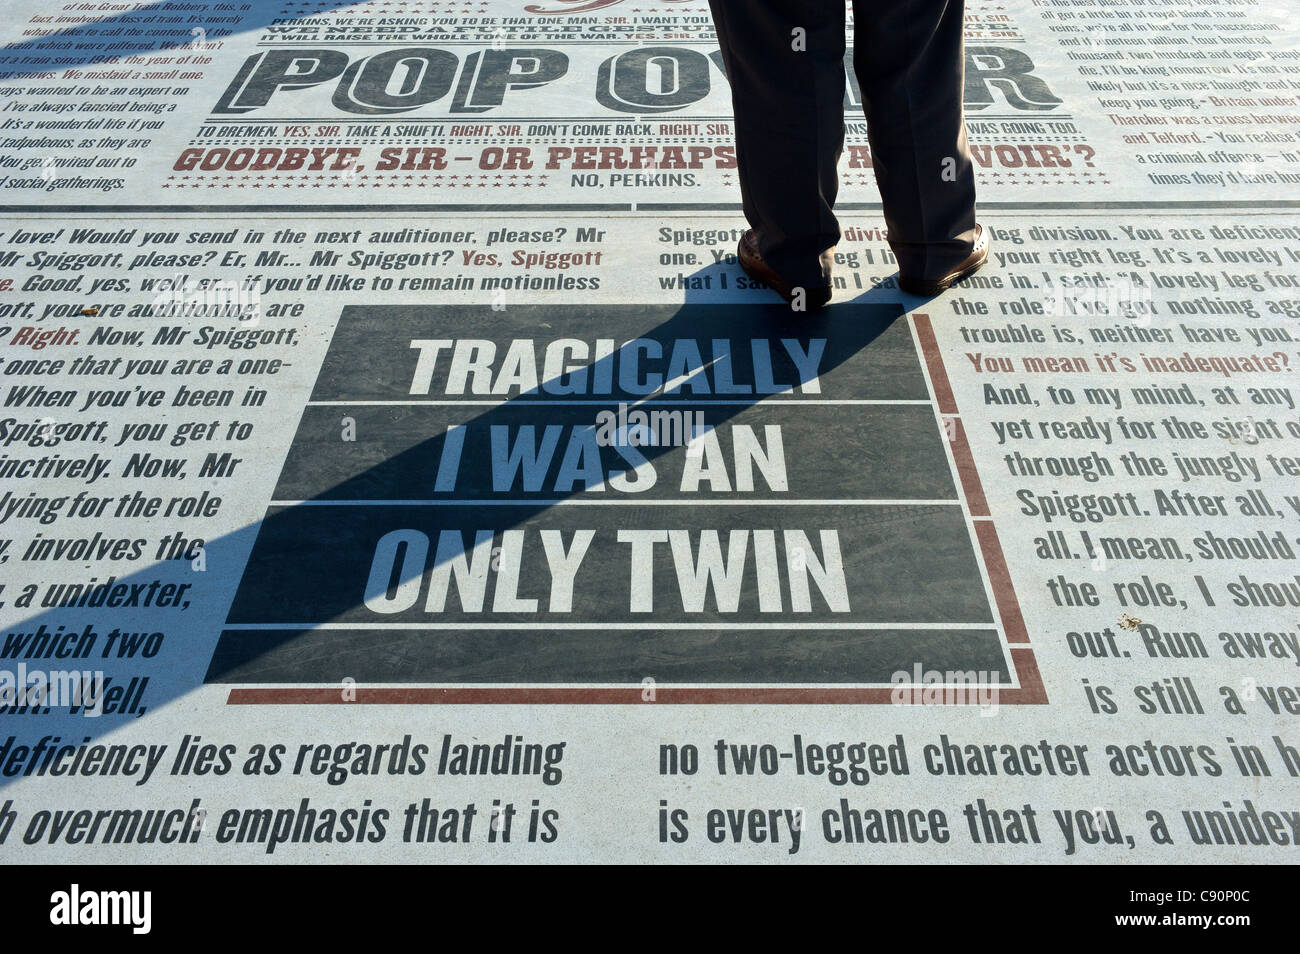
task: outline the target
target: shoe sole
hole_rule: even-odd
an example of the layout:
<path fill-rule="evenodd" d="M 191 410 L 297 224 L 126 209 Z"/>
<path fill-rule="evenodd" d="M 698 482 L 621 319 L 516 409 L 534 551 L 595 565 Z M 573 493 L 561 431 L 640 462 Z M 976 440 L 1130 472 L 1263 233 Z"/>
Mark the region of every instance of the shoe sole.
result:
<path fill-rule="evenodd" d="M 793 289 L 770 272 L 751 265 L 748 261 L 740 258 L 740 264 L 743 272 L 752 280 L 766 285 L 788 302 L 793 298 Z"/>
<path fill-rule="evenodd" d="M 788 304 L 792 304 L 794 296 L 794 287 L 786 283 L 768 269 L 752 265 L 737 249 L 738 261 L 742 270 L 750 279 L 766 285 L 779 295 Z M 832 296 L 829 288 L 825 290 L 825 298 L 821 299 L 819 295 L 814 295 L 809 289 L 804 289 L 806 310 L 817 310 L 828 304 Z"/>
<path fill-rule="evenodd" d="M 907 293 L 923 297 L 934 297 L 949 289 L 955 284 L 974 274 L 987 263 L 989 254 L 989 246 L 986 244 L 983 256 L 977 261 L 969 265 L 958 272 L 940 279 L 930 281 L 906 279 L 901 276 L 898 283 L 900 289 Z"/>
<path fill-rule="evenodd" d="M 982 259 L 953 275 L 931 282 L 921 282 L 910 280 L 900 279 L 899 287 L 907 293 L 924 297 L 934 297 L 949 289 L 955 284 L 974 274 L 987 263 L 987 254 Z"/>

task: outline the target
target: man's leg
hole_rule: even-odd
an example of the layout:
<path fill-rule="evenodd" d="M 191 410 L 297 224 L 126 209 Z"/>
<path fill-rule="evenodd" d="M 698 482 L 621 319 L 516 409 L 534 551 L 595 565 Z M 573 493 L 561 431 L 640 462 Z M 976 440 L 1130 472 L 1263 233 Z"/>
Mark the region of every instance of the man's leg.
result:
<path fill-rule="evenodd" d="M 939 278 L 971 254 L 976 234 L 974 172 L 963 119 L 963 0 L 855 0 L 854 67 L 862 93 L 876 178 L 881 194 L 889 240 L 903 275 L 918 278 Z"/>
<path fill-rule="evenodd" d="M 757 234 L 761 256 L 771 268 L 793 285 L 815 288 L 829 285 L 829 274 L 820 254 L 837 244 L 841 234 L 832 209 L 838 186 L 837 164 L 843 147 L 844 49 L 844 0 L 709 0 L 732 93 L 739 178 L 745 215 Z"/>

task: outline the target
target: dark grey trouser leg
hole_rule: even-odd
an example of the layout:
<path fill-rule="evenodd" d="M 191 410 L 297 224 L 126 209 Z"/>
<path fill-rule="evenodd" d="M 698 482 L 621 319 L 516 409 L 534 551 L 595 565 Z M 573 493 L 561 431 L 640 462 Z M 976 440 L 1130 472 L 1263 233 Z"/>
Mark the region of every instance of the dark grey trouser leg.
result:
<path fill-rule="evenodd" d="M 975 191 L 974 172 L 963 119 L 963 0 L 853 0 L 855 15 L 854 66 L 862 94 L 876 178 L 882 199 L 889 240 L 903 275 L 927 279 L 940 277 L 972 253 L 975 234 Z"/>
<path fill-rule="evenodd" d="M 794 285 L 817 287 L 829 285 L 828 265 L 820 255 L 839 241 L 841 232 L 832 210 L 838 188 L 837 164 L 843 148 L 845 6 L 843 0 L 709 0 L 732 93 L 739 179 L 745 216 L 758 235 L 760 253 L 771 268 Z"/>

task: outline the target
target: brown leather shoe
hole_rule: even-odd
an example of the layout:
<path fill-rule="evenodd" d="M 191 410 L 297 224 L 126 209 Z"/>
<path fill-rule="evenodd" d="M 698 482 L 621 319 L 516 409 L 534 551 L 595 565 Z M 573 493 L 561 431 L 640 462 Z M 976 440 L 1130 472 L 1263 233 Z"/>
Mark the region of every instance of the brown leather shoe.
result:
<path fill-rule="evenodd" d="M 907 293 L 924 297 L 934 297 L 949 289 L 952 285 L 974 274 L 987 262 L 990 245 L 987 233 L 983 226 L 977 223 L 977 233 L 974 247 L 970 255 L 945 275 L 936 279 L 917 279 L 900 274 L 897 285 Z"/>
<path fill-rule="evenodd" d="M 746 231 L 740 240 L 737 253 L 740 266 L 747 276 L 754 280 L 768 285 L 788 303 L 792 305 L 796 304 L 796 292 L 801 290 L 803 310 L 810 311 L 818 310 L 827 304 L 831 298 L 832 290 L 830 286 L 806 287 L 794 286 L 775 273 L 766 263 L 759 252 L 755 232 L 751 229 Z"/>

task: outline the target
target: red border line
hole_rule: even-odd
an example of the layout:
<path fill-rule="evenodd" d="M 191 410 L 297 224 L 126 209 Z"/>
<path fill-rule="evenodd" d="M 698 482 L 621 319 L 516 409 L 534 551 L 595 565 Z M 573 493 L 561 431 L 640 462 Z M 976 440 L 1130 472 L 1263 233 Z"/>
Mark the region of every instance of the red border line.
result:
<path fill-rule="evenodd" d="M 913 313 L 913 317 L 924 360 L 928 370 L 940 412 L 945 419 L 945 429 L 948 434 L 957 470 L 971 515 L 975 517 L 988 517 L 989 513 L 987 502 L 950 384 L 929 316 L 922 313 Z"/>
<path fill-rule="evenodd" d="M 909 316 L 913 319 L 921 344 L 923 357 L 926 364 L 940 413 L 946 415 L 954 415 L 959 413 L 929 316 L 923 313 L 913 313 Z"/>
<path fill-rule="evenodd" d="M 1027 645 L 1030 641 L 996 531 L 991 520 L 976 520 L 974 525 L 991 583 L 998 609 L 1009 643 L 1023 643 Z"/>
<path fill-rule="evenodd" d="M 986 518 L 990 516 L 987 502 L 966 435 L 964 424 L 958 415 L 945 416 L 945 423 L 951 421 L 951 435 L 949 442 L 953 452 L 956 468 L 961 481 L 970 514 L 974 518 Z"/>
<path fill-rule="evenodd" d="M 1013 704 L 1046 704 L 1048 700 L 1036 659 L 1029 645 L 1029 636 L 982 486 L 930 317 L 923 313 L 912 313 L 917 333 L 940 413 L 951 423 L 951 444 L 955 463 L 992 588 L 999 616 L 1011 650 L 1012 659 L 1021 687 L 1007 702 Z"/>
<path fill-rule="evenodd" d="M 1009 700 L 999 700 L 1005 704 L 1021 704 L 1046 705 L 1049 701 L 1033 649 L 1027 646 L 1011 646 L 1010 649 L 1015 670 L 1021 685 L 1020 689 L 1012 693 L 1013 698 Z"/>

